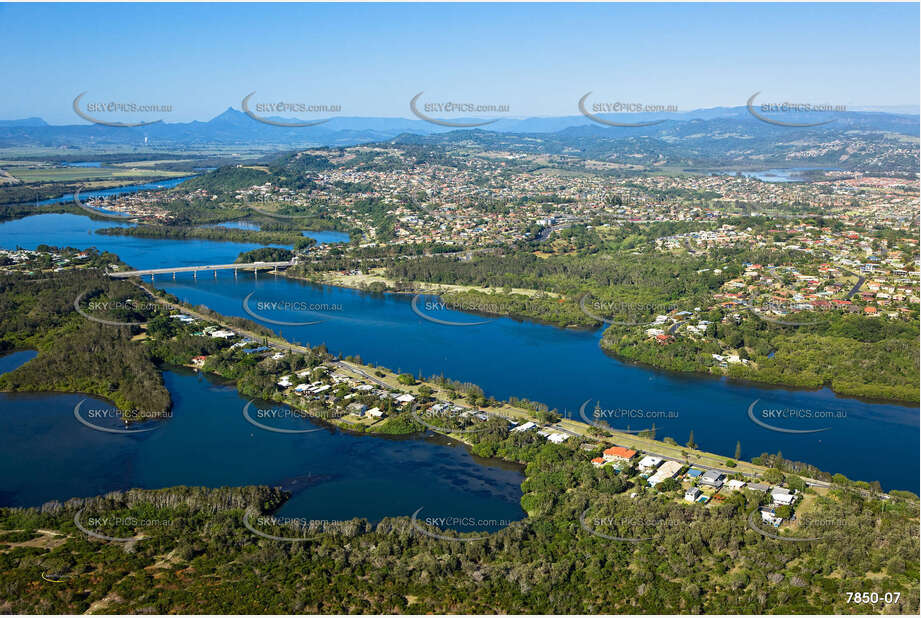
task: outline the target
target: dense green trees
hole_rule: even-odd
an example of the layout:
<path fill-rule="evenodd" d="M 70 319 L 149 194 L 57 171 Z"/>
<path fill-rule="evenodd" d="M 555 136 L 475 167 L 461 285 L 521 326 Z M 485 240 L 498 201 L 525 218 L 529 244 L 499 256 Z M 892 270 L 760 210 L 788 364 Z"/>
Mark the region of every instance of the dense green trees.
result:
<path fill-rule="evenodd" d="M 287 498 L 280 491 L 265 488 L 137 490 L 92 499 L 50 503 L 39 509 L 0 509 L 0 588 L 7 611 L 79 614 L 90 609 L 111 612 L 291 612 L 676 613 L 840 613 L 852 611 L 918 613 L 918 504 L 916 496 L 896 491 L 886 502 L 873 497 L 872 485 L 835 476 L 833 490 L 815 495 L 794 472 L 817 476 L 778 455 L 762 455 L 764 463 L 776 466 L 764 478 L 807 492 L 813 521 L 836 523 L 803 532 L 822 536 L 822 543 L 787 543 L 764 537 L 748 527 L 747 518 L 763 497 L 744 491 L 707 506 L 683 504 L 676 483 L 665 481 L 654 491 L 630 474 L 595 468 L 590 461 L 602 447 L 578 438 L 552 445 L 534 432 L 510 432 L 506 421 L 494 417 L 469 437 L 473 454 L 525 464 L 521 503 L 529 517 L 475 542 L 441 540 L 417 533 L 405 515 L 371 523 L 358 519 L 310 530 L 311 541 L 288 543 L 258 537 L 243 526 L 243 515 L 270 514 Z M 186 362 L 194 354 L 209 354 L 207 368 L 235 381 L 241 393 L 255 397 L 275 397 L 275 374 L 317 367 L 330 359 L 323 348 L 262 363 L 207 337 L 192 337 L 187 327 L 136 304 L 113 315 L 147 319 L 147 343 L 131 342 L 129 327 L 91 330 L 74 310 L 71 292 L 91 288 L 90 298 L 104 300 L 139 298 L 137 287 L 89 273 L 74 273 L 44 281 L 0 283 L 0 309 L 12 319 L 0 325 L 0 340 L 16 346 L 30 345 L 49 352 L 62 340 L 78 362 L 59 369 L 90 380 L 99 375 L 124 379 L 126 394 L 138 383 L 104 365 L 87 364 L 74 345 L 96 346 L 133 371 L 146 362 Z M 144 536 L 126 546 L 87 538 L 72 522 L 80 507 L 97 515 L 121 515 L 121 523 L 99 531 L 121 537 Z M 847 606 L 846 591 L 901 591 L 898 605 Z M 306 535 L 302 527 L 268 525 L 264 531 L 289 536 Z M 403 413 L 389 420 L 395 433 L 417 428 Z M 22 540 L 48 536 L 44 529 L 63 533 L 55 542 L 21 545 Z M 460 393 L 481 397 L 474 386 L 442 380 Z M 588 529 L 606 535 L 650 540 L 618 542 L 591 533 L 579 524 L 583 518 Z M 43 583 L 42 572 L 64 575 L 64 584 Z M 127 516 L 164 522 L 168 525 L 136 525 Z M 43 379 L 52 372 L 43 360 L 33 370 Z M 67 338 L 86 331 L 89 340 Z M 552 414 L 535 404 L 535 412 Z"/>
<path fill-rule="evenodd" d="M 270 247 L 256 249 L 249 251 L 240 253 L 236 260 L 239 263 L 249 263 L 261 261 L 264 262 L 271 262 L 290 261 L 294 254 L 289 249 Z"/>
<path fill-rule="evenodd" d="M 589 453 L 495 426 L 473 448 L 487 447 L 527 463 L 522 504 L 530 517 L 474 542 L 451 541 L 424 536 L 411 526 L 408 515 L 372 523 L 356 519 L 344 522 L 274 525 L 263 517 L 278 508 L 288 496 L 270 488 L 177 488 L 153 491 L 114 492 L 103 497 L 47 504 L 40 509 L 0 509 L 0 565 L 0 588 L 12 612 L 83 613 L 91 606 L 108 612 L 221 613 L 313 612 L 330 613 L 778 613 L 918 613 L 918 507 L 916 499 L 881 502 L 838 487 L 815 499 L 815 509 L 802 534 L 822 535 L 822 543 L 789 543 L 765 537 L 747 527 L 747 515 L 758 506 L 758 494 L 742 492 L 709 507 L 683 503 L 664 482 L 657 492 L 629 486 L 614 471 L 593 469 Z M 85 515 L 121 517 L 119 525 L 102 525 L 97 532 L 123 537 L 144 537 L 127 545 L 89 539 L 73 525 L 73 517 L 81 507 Z M 897 604 L 848 605 L 846 591 L 900 591 Z M 280 542 L 257 536 L 243 526 L 244 515 L 257 531 L 310 541 Z M 48 537 L 46 530 L 64 533 L 59 542 L 22 546 L 19 539 Z M 58 575 L 63 584 L 43 584 L 42 573 Z M 645 540 L 633 542 L 610 540 L 590 532 Z"/>
<path fill-rule="evenodd" d="M 98 234 L 107 235 L 173 239 L 181 240 L 198 239 L 266 244 L 298 245 L 300 249 L 316 244 L 312 239 L 304 237 L 300 231 L 262 231 L 244 230 L 219 227 L 210 227 L 167 225 L 139 225 L 132 227 L 114 227 L 97 230 Z"/>
<path fill-rule="evenodd" d="M 0 312 L 4 317 L 0 329 L 0 348 L 33 348 L 40 352 L 37 357 L 13 371 L 0 376 L 0 390 L 23 391 L 48 390 L 92 393 L 113 400 L 120 409 L 159 413 L 169 408 L 170 398 L 152 358 L 145 347 L 131 339 L 141 330 L 135 325 L 157 314 L 157 310 L 135 286 L 123 281 L 114 281 L 95 270 L 73 270 L 38 279 L 4 278 L 0 285 Z M 74 305 L 79 296 L 82 311 L 93 317 L 116 322 L 112 324 L 98 323 L 76 312 Z"/>

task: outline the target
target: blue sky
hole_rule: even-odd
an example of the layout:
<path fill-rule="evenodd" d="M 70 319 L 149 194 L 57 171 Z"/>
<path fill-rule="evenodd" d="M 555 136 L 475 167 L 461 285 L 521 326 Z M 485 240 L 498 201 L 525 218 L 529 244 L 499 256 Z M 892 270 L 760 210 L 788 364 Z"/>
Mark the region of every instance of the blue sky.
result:
<path fill-rule="evenodd" d="M 0 119 L 40 116 L 53 123 L 82 124 L 70 107 L 75 95 L 88 90 L 88 100 L 170 104 L 175 110 L 163 118 L 167 121 L 208 120 L 255 90 L 259 100 L 339 104 L 344 116 L 409 116 L 408 99 L 423 89 L 429 99 L 510 105 L 511 116 L 576 115 L 578 98 L 590 90 L 596 100 L 676 105 L 681 109 L 741 105 L 757 90 L 765 101 L 798 101 L 849 105 L 917 105 L 919 94 L 919 4 L 710 4 L 582 4 L 425 5 L 159 4 L 0 4 L 0 47 L 2 51 L 4 96 L 0 102 Z"/>

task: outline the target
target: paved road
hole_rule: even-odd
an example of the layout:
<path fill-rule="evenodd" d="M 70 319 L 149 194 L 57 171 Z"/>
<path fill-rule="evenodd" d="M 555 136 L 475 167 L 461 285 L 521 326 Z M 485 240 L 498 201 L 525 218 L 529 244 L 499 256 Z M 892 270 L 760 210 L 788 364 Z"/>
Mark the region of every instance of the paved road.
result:
<path fill-rule="evenodd" d="M 848 293 L 844 298 L 848 300 L 858 293 L 861 287 L 866 280 L 866 277 L 854 273 L 849 271 L 845 271 L 841 271 L 853 276 L 858 276 L 858 281 Z"/>
<path fill-rule="evenodd" d="M 293 266 L 294 261 L 286 261 L 284 262 L 264 262 L 224 264 L 178 267 L 173 267 L 115 272 L 108 272 L 109 277 L 116 278 L 140 277 L 146 275 L 166 274 L 182 272 L 192 272 L 226 270 L 251 270 L 285 267 Z"/>
<path fill-rule="evenodd" d="M 187 314 L 209 321 L 216 321 L 214 318 L 200 314 L 186 307 L 175 304 L 155 296 L 145 287 L 135 282 L 135 284 L 156 301 Z M 342 369 L 354 372 L 382 387 L 391 388 L 389 384 L 359 368 L 341 361 L 333 360 L 333 364 Z M 274 348 L 304 353 L 310 351 L 306 348 L 285 342 L 268 341 L 267 345 Z M 724 474 L 731 475 L 739 471 L 729 468 L 724 468 L 698 463 L 692 463 L 694 467 L 701 468 L 705 470 L 717 470 Z M 686 464 L 688 461 L 646 449 L 641 449 L 644 453 L 667 460 Z M 832 488 L 832 483 L 802 477 L 808 487 Z M 865 497 L 874 497 L 889 500 L 890 496 L 885 493 L 878 494 L 861 489 L 855 487 L 854 491 Z M 257 334 L 227 325 L 223 325 L 226 329 L 251 337 L 262 337 Z M 555 424 L 551 428 L 576 437 L 583 437 L 578 433 Z M 496 416 L 510 420 L 519 420 L 494 412 L 489 412 L 489 416 Z M 444 402 L 471 410 L 475 410 L 457 402 Z M 760 474 L 745 472 L 750 476 L 760 477 Z"/>

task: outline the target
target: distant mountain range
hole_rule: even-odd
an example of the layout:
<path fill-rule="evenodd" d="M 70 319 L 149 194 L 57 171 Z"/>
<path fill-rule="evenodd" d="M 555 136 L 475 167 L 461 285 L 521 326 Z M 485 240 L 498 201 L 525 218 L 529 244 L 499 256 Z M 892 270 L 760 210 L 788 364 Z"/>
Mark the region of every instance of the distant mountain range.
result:
<path fill-rule="evenodd" d="M 28 127 L 49 126 L 43 119 L 36 117 L 32 117 L 28 118 L 15 120 L 0 120 L 0 127 Z"/>
<path fill-rule="evenodd" d="M 93 150 L 110 146 L 129 146 L 155 148 L 205 147 L 209 145 L 249 145 L 291 147 L 342 146 L 385 141 L 407 134 L 425 136 L 458 131 L 458 127 L 446 127 L 418 119 L 370 117 L 334 117 L 322 124 L 308 127 L 283 127 L 260 122 L 233 108 L 228 109 L 207 122 L 168 123 L 162 122 L 141 127 L 112 127 L 95 124 L 50 125 L 40 118 L 0 121 L 0 147 L 61 147 Z M 542 134 L 595 135 L 613 138 L 626 137 L 645 137 L 668 140 L 697 139 L 704 137 L 719 139 L 728 135 L 754 137 L 789 135 L 793 129 L 765 123 L 753 117 L 745 106 L 737 107 L 721 107 L 685 112 L 653 114 L 598 114 L 604 120 L 622 123 L 663 122 L 647 127 L 611 127 L 600 124 L 582 115 L 498 120 L 479 128 L 485 131 L 502 134 Z M 873 111 L 849 111 L 829 114 L 784 114 L 784 122 L 808 123 L 834 117 L 834 122 L 807 130 L 830 134 L 851 131 L 880 132 L 919 136 L 919 115 Z M 269 121 L 297 123 L 297 119 L 269 117 Z M 452 119 L 453 123 L 476 123 L 485 119 Z"/>

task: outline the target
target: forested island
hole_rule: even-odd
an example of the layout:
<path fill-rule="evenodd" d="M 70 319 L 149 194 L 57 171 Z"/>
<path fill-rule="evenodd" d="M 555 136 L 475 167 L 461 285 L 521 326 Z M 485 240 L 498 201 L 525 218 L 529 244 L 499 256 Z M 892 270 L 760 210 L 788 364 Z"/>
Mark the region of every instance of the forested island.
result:
<path fill-rule="evenodd" d="M 252 242 L 262 244 L 276 244 L 289 245 L 299 250 L 304 250 L 316 244 L 315 240 L 305 236 L 298 230 L 281 231 L 245 230 L 217 227 L 146 225 L 140 225 L 133 227 L 114 227 L 97 230 L 98 234 L 181 240 L 195 239 L 240 242 Z"/>

